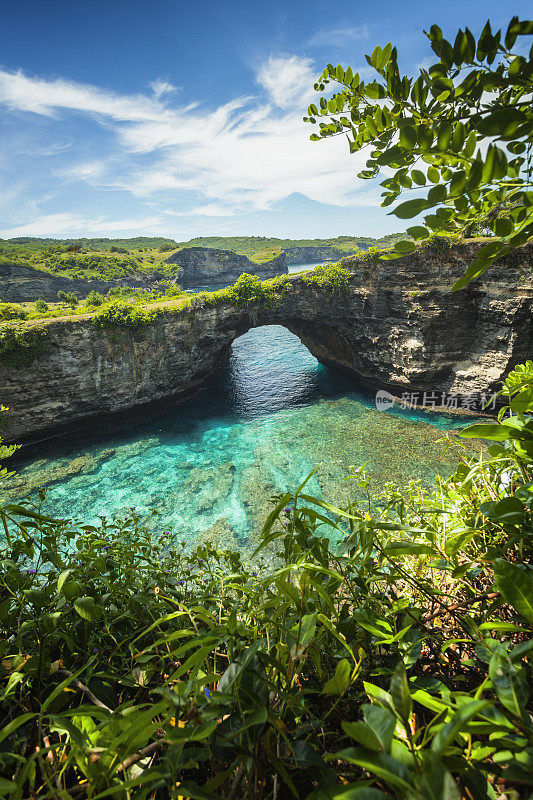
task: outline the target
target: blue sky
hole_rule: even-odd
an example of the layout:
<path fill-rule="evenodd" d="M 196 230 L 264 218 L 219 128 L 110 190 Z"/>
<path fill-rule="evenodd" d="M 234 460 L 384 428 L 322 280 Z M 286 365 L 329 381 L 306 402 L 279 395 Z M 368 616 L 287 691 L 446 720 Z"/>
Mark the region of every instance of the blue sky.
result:
<path fill-rule="evenodd" d="M 466 24 L 477 34 L 488 17 L 495 28 L 505 26 L 512 14 L 527 18 L 531 5 L 523 0 L 420 2 L 331 2 L 327 0 L 248 2 L 157 0 L 20 1 L 4 5 L 0 33 L 0 236 L 107 236 L 164 235 L 181 240 L 201 235 L 335 236 L 341 234 L 378 236 L 401 228 L 379 205 L 379 186 L 356 179 L 362 158 L 348 155 L 344 138 L 310 144 L 310 127 L 300 120 L 314 94 L 312 84 L 327 61 L 365 70 L 364 54 L 391 40 L 398 46 L 402 69 L 411 72 L 433 55 L 422 32 L 436 22 L 451 37 Z"/>

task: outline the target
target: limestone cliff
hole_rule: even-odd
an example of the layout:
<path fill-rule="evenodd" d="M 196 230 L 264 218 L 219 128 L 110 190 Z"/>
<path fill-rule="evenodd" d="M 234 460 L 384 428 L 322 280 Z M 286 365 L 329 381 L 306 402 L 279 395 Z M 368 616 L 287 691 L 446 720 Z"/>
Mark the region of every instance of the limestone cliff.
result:
<path fill-rule="evenodd" d="M 177 279 L 182 288 L 194 288 L 202 286 L 225 286 L 233 284 L 241 274 L 246 273 L 252 274 L 264 279 L 287 273 L 286 263 L 284 254 L 262 264 L 258 264 L 249 260 L 246 256 L 238 254 L 233 251 L 201 247 L 184 248 L 173 254 L 167 259 L 168 263 L 177 264 L 181 269 Z"/>
<path fill-rule="evenodd" d="M 347 368 L 357 380 L 401 392 L 410 389 L 447 391 L 465 395 L 481 391 L 491 391 L 515 364 L 533 356 L 533 305 L 532 248 L 525 248 L 501 261 L 483 280 L 471 284 L 463 291 L 452 293 L 449 289 L 477 252 L 474 245 L 464 245 L 439 256 L 423 249 L 393 262 L 374 262 L 354 257 L 343 262 L 350 270 L 349 285 L 338 291 L 306 281 L 305 276 L 291 276 L 292 290 L 273 308 L 237 309 L 230 305 L 213 306 L 205 305 L 176 313 L 168 307 L 151 326 L 139 332 L 126 329 L 98 330 L 89 319 L 47 320 L 46 348 L 27 368 L 0 365 L 0 402 L 13 410 L 5 439 L 15 440 L 102 414 L 121 411 L 174 396 L 189 397 L 228 355 L 232 341 L 251 327 L 280 323 L 296 334 L 320 361 Z"/>
<path fill-rule="evenodd" d="M 323 245 L 325 246 L 315 246 L 289 247 L 284 249 L 287 265 L 308 264 L 331 261 L 336 262 L 346 256 L 346 252 L 331 246 Z"/>

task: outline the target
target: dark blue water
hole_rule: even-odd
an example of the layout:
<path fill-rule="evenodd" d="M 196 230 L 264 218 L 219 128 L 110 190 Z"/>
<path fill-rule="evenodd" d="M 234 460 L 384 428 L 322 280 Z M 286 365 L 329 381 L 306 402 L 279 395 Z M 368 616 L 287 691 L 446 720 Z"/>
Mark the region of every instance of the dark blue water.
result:
<path fill-rule="evenodd" d="M 350 466 L 368 462 L 367 468 L 377 488 L 390 479 L 403 483 L 411 476 L 430 481 L 437 472 L 450 472 L 455 459 L 450 455 L 441 463 L 442 444 L 436 443 L 446 429 L 457 427 L 458 420 L 445 415 L 376 410 L 373 398 L 357 392 L 353 377 L 319 364 L 294 334 L 277 325 L 253 329 L 234 343 L 231 359 L 192 400 L 141 420 L 124 422 L 120 430 L 101 429 L 89 437 L 60 436 L 23 452 L 17 466 L 19 473 L 8 494 L 17 497 L 42 485 L 51 486 L 46 502 L 47 510 L 62 517 L 76 516 L 88 520 L 133 508 L 145 515 L 154 507 L 160 512 L 153 523 L 164 530 L 173 527 L 190 543 L 206 536 L 224 546 L 242 546 L 260 529 L 271 506 L 268 499 L 277 492 L 295 488 L 318 465 L 309 489 L 330 501 L 343 503 L 350 488 L 344 481 Z"/>

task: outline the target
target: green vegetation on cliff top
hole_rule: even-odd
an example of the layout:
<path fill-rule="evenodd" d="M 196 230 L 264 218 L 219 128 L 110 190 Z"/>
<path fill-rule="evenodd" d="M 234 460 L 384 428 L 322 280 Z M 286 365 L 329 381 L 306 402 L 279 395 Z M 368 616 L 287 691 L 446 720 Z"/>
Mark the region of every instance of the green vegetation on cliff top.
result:
<path fill-rule="evenodd" d="M 55 276 L 83 279 L 114 280 L 131 276 L 153 276 L 157 279 L 174 278 L 179 270 L 179 264 L 167 264 L 166 260 L 172 252 L 183 248 L 200 247 L 229 250 L 248 257 L 253 262 L 262 264 L 280 255 L 283 249 L 294 247 L 331 247 L 347 255 L 372 246 L 389 247 L 402 238 L 402 234 L 392 234 L 381 239 L 345 236 L 329 239 L 280 239 L 264 237 L 199 237 L 186 242 L 178 243 L 170 239 L 142 237 L 130 239 L 84 239 L 70 240 L 23 238 L 0 240 L 0 263 L 15 264 L 45 271 Z"/>

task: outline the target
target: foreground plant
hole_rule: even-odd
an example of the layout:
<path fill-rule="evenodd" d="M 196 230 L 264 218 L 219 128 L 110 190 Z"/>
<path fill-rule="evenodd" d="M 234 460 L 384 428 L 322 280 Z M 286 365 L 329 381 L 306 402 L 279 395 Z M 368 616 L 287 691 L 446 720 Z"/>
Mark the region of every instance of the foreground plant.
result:
<path fill-rule="evenodd" d="M 533 21 L 512 17 L 506 32 L 493 32 L 488 21 L 477 40 L 468 28 L 458 31 L 453 42 L 447 41 L 440 28 L 434 24 L 427 35 L 438 60 L 414 78 L 400 74 L 397 49 L 389 42 L 384 48 L 377 46 L 367 60 L 376 73 L 375 79 L 365 82 L 349 67 L 327 65 L 314 88 L 321 93 L 332 83 L 339 89 L 309 106 L 305 120 L 320 127 L 311 137 L 312 141 L 346 134 L 351 154 L 371 147 L 361 178 L 370 180 L 385 172 L 382 207 L 390 206 L 405 191 L 416 190 L 416 196 L 396 206 L 391 213 L 402 220 L 424 215 L 423 224 L 406 229 L 414 241 L 427 239 L 433 232 L 471 235 L 480 231 L 493 237 L 482 249 L 453 289 L 459 289 L 485 272 L 496 259 L 533 239 L 532 149 L 533 141 L 533 49 L 523 56 L 522 48 L 531 48 Z M 395 243 L 396 257 L 416 249 L 412 239 Z"/>
<path fill-rule="evenodd" d="M 97 525 L 48 518 L 43 512 L 44 491 L 36 503 L 5 504 L 0 511 L 5 538 L 0 569 L 1 672 L 0 795 L 13 800 L 24 798 L 293 798 L 353 800 L 529 797 L 533 768 L 533 729 L 530 700 L 533 611 L 533 571 L 531 564 L 533 477 L 533 362 L 512 371 L 503 389 L 510 403 L 497 422 L 465 429 L 463 437 L 482 436 L 494 442 L 479 459 L 464 457 L 454 475 L 430 493 L 416 483 L 374 497 L 363 470 L 352 469 L 353 502 L 339 510 L 306 493 L 305 486 L 277 498 L 251 567 L 238 553 L 201 546 L 191 553 L 167 531 L 155 536 L 142 524 L 133 508 L 127 520 L 101 518 Z"/>

